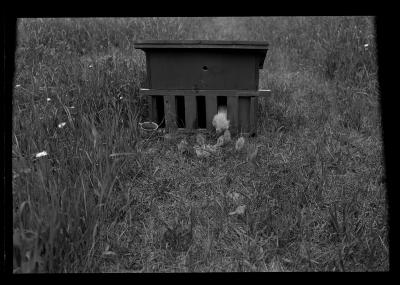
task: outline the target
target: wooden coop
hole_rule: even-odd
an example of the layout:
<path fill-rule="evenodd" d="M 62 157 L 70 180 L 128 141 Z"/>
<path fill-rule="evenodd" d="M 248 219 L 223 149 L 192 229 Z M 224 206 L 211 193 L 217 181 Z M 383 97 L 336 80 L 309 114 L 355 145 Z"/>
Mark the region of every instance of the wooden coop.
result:
<path fill-rule="evenodd" d="M 140 88 L 140 94 L 148 96 L 149 102 L 149 120 L 168 128 L 199 129 L 213 129 L 212 121 L 219 108 L 226 108 L 230 127 L 231 133 L 256 134 L 257 116 L 257 97 L 269 95 L 270 90 L 259 90 L 259 70 L 263 68 L 268 46 L 267 42 L 243 41 L 174 41 L 149 40 L 135 42 L 134 48 L 144 50 L 146 57 L 146 66 L 147 76 L 144 88 Z"/>

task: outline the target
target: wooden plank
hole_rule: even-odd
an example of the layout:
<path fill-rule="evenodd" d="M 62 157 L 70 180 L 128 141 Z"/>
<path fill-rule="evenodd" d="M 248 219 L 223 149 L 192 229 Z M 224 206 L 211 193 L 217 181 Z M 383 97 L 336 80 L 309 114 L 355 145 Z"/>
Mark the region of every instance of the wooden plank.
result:
<path fill-rule="evenodd" d="M 145 83 L 148 88 L 150 89 L 152 88 L 151 71 L 151 56 L 146 51 L 146 83 Z"/>
<path fill-rule="evenodd" d="M 140 89 L 140 94 L 149 96 L 162 95 L 166 96 L 170 95 L 181 96 L 237 96 L 262 97 L 270 96 L 271 90 L 226 90 L 192 90 L 184 89 L 180 90 L 152 89 L 145 89 Z"/>
<path fill-rule="evenodd" d="M 213 118 L 217 112 L 217 96 L 212 96 L 206 96 L 206 117 L 207 127 L 208 129 L 212 129 L 213 128 L 212 123 Z"/>
<path fill-rule="evenodd" d="M 171 96 L 162 96 L 164 97 L 165 115 L 166 124 L 166 128 L 171 129 L 175 129 L 177 128 L 176 119 L 175 96 L 169 95 Z"/>
<path fill-rule="evenodd" d="M 258 97 L 267 97 L 271 95 L 271 90 L 267 89 L 261 89 L 259 90 L 258 91 Z"/>
<path fill-rule="evenodd" d="M 239 112 L 238 105 L 238 97 L 236 96 L 228 96 L 227 99 L 227 115 L 228 119 L 230 122 L 230 129 L 232 133 L 232 134 L 236 133 L 238 125 L 238 110 Z"/>
<path fill-rule="evenodd" d="M 250 111 L 251 97 L 239 97 L 239 120 L 238 124 L 240 133 L 248 133 L 250 130 Z"/>
<path fill-rule="evenodd" d="M 255 81 L 254 84 L 256 90 L 260 89 L 259 88 L 259 65 L 260 67 L 259 57 L 258 55 L 254 55 L 255 64 L 254 81 Z"/>
<path fill-rule="evenodd" d="M 184 100 L 185 102 L 185 124 L 187 129 L 193 129 L 197 127 L 195 124 L 195 122 L 197 118 L 197 114 L 196 97 L 194 96 L 185 96 Z"/>
<path fill-rule="evenodd" d="M 257 98 L 250 98 L 250 112 L 249 116 L 250 122 L 250 133 L 252 134 L 256 134 L 257 126 L 257 112 L 256 114 L 257 108 Z"/>
<path fill-rule="evenodd" d="M 148 111 L 148 115 L 146 119 L 149 121 L 153 121 L 154 117 L 153 112 L 153 103 L 152 96 L 148 96 L 146 99 L 147 101 Z"/>
<path fill-rule="evenodd" d="M 233 49 L 248 49 L 257 50 L 265 52 L 268 50 L 269 45 L 267 42 L 259 41 L 224 41 L 202 40 L 186 40 L 182 41 L 152 40 L 143 40 L 134 42 L 134 48 L 139 49 L 158 49 L 169 48 L 191 48 L 200 49 L 204 48 Z"/>
<path fill-rule="evenodd" d="M 151 119 L 153 122 L 157 122 L 157 123 L 163 118 L 158 118 L 157 105 L 156 98 L 155 96 L 151 96 Z"/>
<path fill-rule="evenodd" d="M 154 51 L 151 56 L 152 60 L 151 73 L 152 89 L 181 90 L 222 90 L 226 89 L 237 90 L 258 90 L 254 83 L 254 66 L 251 60 L 253 56 L 239 53 L 229 53 L 218 52 L 214 50 L 209 53 L 204 54 L 194 50 L 191 52 L 187 51 L 180 53 L 169 50 L 164 52 L 160 51 Z"/>
<path fill-rule="evenodd" d="M 190 44 L 206 44 L 225 45 L 259 45 L 263 46 L 265 45 L 269 46 L 268 42 L 264 41 L 246 41 L 232 40 L 234 41 L 226 40 L 138 40 L 134 42 L 135 47 L 138 44 L 153 44 L 157 45 L 174 44 L 179 44 L 183 45 Z"/>

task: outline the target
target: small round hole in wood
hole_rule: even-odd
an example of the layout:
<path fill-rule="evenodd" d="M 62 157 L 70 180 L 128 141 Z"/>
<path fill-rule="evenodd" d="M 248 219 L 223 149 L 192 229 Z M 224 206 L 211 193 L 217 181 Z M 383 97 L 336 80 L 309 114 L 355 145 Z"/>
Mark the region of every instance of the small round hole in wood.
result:
<path fill-rule="evenodd" d="M 205 72 L 206 70 L 207 72 L 208 68 L 207 66 L 203 66 L 202 68 Z"/>

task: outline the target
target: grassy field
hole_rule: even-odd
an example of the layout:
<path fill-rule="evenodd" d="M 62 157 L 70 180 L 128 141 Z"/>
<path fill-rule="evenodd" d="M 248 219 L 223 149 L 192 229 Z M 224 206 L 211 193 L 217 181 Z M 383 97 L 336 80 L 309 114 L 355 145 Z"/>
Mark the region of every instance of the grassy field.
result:
<path fill-rule="evenodd" d="M 226 271 L 385 271 L 389 269 L 389 260 L 386 194 L 381 129 L 374 20 L 370 17 L 283 17 L 205 18 L 70 19 L 20 19 L 18 23 L 18 42 L 13 101 L 13 176 L 14 272 L 203 272 Z M 137 93 L 145 78 L 145 54 L 133 48 L 133 41 L 139 39 L 186 39 L 267 40 L 270 46 L 260 78 L 260 88 L 273 90 L 270 98 L 260 100 L 259 108 L 258 137 L 248 139 L 247 144 L 262 144 L 256 159 L 258 167 L 245 162 L 246 154 L 234 152 L 234 142 L 224 147 L 220 154 L 207 158 L 198 158 L 192 152 L 181 154 L 176 145 L 185 137 L 193 145 L 196 134 L 158 133 L 149 138 L 141 138 L 137 125 L 147 114 L 146 100 Z M 211 132 L 206 137 L 208 142 L 215 143 L 216 135 Z M 240 205 L 244 212 L 232 214 Z M 48 155 L 34 157 L 44 150 Z"/>

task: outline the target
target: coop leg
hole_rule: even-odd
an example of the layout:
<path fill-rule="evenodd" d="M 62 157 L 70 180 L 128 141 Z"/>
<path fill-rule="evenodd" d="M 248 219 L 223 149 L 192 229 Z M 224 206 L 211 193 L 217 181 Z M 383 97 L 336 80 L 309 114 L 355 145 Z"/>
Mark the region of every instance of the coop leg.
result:
<path fill-rule="evenodd" d="M 213 118 L 217 112 L 217 96 L 206 96 L 206 113 L 207 127 L 208 129 L 212 129 L 213 128 L 212 123 Z"/>
<path fill-rule="evenodd" d="M 240 133 L 249 133 L 250 131 L 250 111 L 251 97 L 245 96 L 247 97 L 242 96 L 244 97 L 239 97 L 239 122 L 238 124 Z"/>
<path fill-rule="evenodd" d="M 230 122 L 230 129 L 232 134 L 236 134 L 237 130 L 238 122 L 238 97 L 236 96 L 228 96 L 227 101 L 227 113 L 228 119 Z"/>
<path fill-rule="evenodd" d="M 165 113 L 166 129 L 175 129 L 177 128 L 176 121 L 176 115 L 175 100 L 175 96 L 163 96 L 164 98 Z"/>
<path fill-rule="evenodd" d="M 250 135 L 256 135 L 257 123 L 257 99 L 259 98 L 255 97 L 251 97 L 250 106 Z"/>
<path fill-rule="evenodd" d="M 186 96 L 184 97 L 185 103 L 185 118 L 186 128 L 188 129 L 192 129 L 196 128 L 195 123 L 197 117 L 196 98 L 195 96 Z"/>

